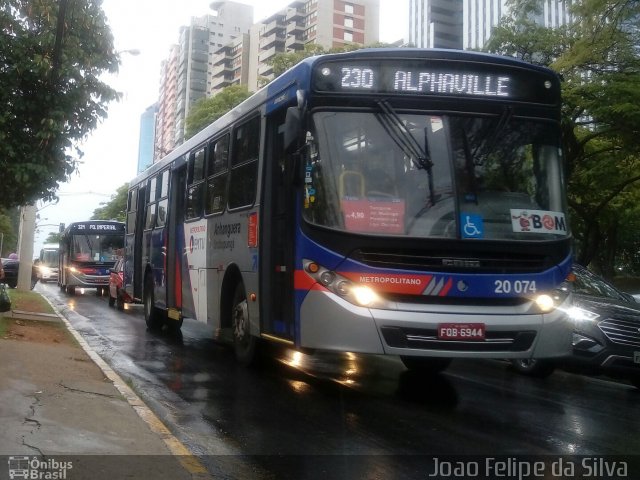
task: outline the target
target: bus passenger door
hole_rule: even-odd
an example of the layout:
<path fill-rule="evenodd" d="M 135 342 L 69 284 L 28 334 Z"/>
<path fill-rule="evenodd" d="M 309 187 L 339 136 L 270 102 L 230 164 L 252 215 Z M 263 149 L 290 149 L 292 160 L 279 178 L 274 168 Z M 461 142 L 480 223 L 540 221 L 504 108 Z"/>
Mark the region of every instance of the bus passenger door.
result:
<path fill-rule="evenodd" d="M 260 227 L 260 266 L 262 331 L 287 340 L 295 340 L 293 305 L 293 277 L 295 268 L 294 261 L 294 200 L 293 187 L 288 178 L 285 167 L 287 158 L 284 148 L 283 128 L 285 112 L 281 111 L 267 117 L 266 144 L 263 192 Z"/>
<path fill-rule="evenodd" d="M 182 309 L 183 252 L 185 247 L 184 240 L 184 220 L 185 216 L 184 201 L 184 192 L 186 177 L 186 169 L 183 165 L 181 168 L 172 172 L 170 188 L 168 212 L 169 212 L 167 229 L 168 235 L 166 258 L 167 286 L 167 306 L 170 308 Z"/>
<path fill-rule="evenodd" d="M 138 189 L 137 208 L 135 223 L 135 238 L 133 248 L 134 253 L 133 258 L 133 273 L 134 277 L 133 286 L 134 286 L 133 293 L 134 298 L 142 299 L 143 293 L 143 264 L 142 260 L 143 248 L 142 249 L 144 227 L 146 216 L 146 194 L 147 186 L 145 184 Z"/>

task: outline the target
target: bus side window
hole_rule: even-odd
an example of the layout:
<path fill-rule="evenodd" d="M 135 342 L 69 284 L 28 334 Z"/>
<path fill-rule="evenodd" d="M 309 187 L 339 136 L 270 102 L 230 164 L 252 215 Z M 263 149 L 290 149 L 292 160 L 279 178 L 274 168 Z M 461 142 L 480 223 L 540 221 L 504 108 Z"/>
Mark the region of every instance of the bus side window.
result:
<path fill-rule="evenodd" d="M 145 223 L 145 230 L 147 230 L 151 229 L 155 226 L 156 210 L 157 205 L 158 204 L 154 203 L 153 204 L 149 204 L 147 207 L 147 212 Z"/>
<path fill-rule="evenodd" d="M 229 143 L 230 135 L 227 134 L 210 144 L 207 170 L 208 178 L 207 183 L 205 213 L 210 214 L 223 213 L 226 202 L 226 189 L 228 177 L 228 163 Z"/>
<path fill-rule="evenodd" d="M 203 202 L 204 198 L 204 177 L 205 155 L 205 147 L 202 147 L 191 154 L 189 160 L 187 186 L 186 211 L 186 219 L 188 220 L 201 218 L 203 214 L 204 208 Z"/>
<path fill-rule="evenodd" d="M 230 209 L 253 206 L 256 195 L 259 151 L 260 143 L 260 117 L 255 117 L 234 130 L 231 167 L 229 183 L 229 189 L 228 208 Z"/>
<path fill-rule="evenodd" d="M 169 170 L 166 170 L 159 175 L 158 194 L 160 199 L 157 204 L 156 221 L 156 227 L 164 227 L 166 223 L 167 217 L 168 197 L 169 175 Z"/>
<path fill-rule="evenodd" d="M 129 191 L 127 206 L 127 224 L 126 229 L 127 233 L 135 233 L 136 217 L 137 207 L 138 193 L 138 189 L 137 187 Z"/>
<path fill-rule="evenodd" d="M 148 191 L 147 196 L 148 197 L 147 202 L 146 214 L 144 230 L 152 229 L 155 225 L 156 210 L 157 186 L 158 186 L 157 177 L 153 176 L 149 181 L 147 191 Z"/>

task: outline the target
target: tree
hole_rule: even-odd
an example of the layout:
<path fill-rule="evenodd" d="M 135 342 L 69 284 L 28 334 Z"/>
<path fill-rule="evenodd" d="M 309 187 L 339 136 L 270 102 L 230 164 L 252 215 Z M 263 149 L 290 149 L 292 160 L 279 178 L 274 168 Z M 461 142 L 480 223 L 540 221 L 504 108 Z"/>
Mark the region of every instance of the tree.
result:
<path fill-rule="evenodd" d="M 0 169 L 5 180 L 0 191 L 0 205 L 7 207 L 35 202 L 39 199 L 53 199 L 60 182 L 68 179 L 75 170 L 78 158 L 83 156 L 78 144 L 107 116 L 106 105 L 118 97 L 117 92 L 99 79 L 103 72 L 117 72 L 119 58 L 113 47 L 113 37 L 101 5 L 101 0 L 41 0 L 36 2 L 27 0 L 0 0 L 0 22 L 2 29 L 0 40 Z"/>
<path fill-rule="evenodd" d="M 50 232 L 46 238 L 44 242 L 46 244 L 52 243 L 53 244 L 59 244 L 60 241 L 62 236 L 62 233 L 58 232 Z"/>
<path fill-rule="evenodd" d="M 307 43 L 302 50 L 300 50 L 289 52 L 282 52 L 276 54 L 268 60 L 268 64 L 273 68 L 274 76 L 277 77 L 307 57 L 329 53 L 321 45 L 313 43 Z"/>
<path fill-rule="evenodd" d="M 93 220 L 115 220 L 124 222 L 126 218 L 126 212 L 128 193 L 129 184 L 125 183 L 117 189 L 116 193 L 111 196 L 111 200 L 108 202 L 100 202 L 101 207 L 95 209 L 91 218 Z"/>
<path fill-rule="evenodd" d="M 636 141 L 640 133 L 640 30 L 638 26 L 640 3 L 635 0 L 574 0 L 571 10 L 574 20 L 570 25 L 547 30 L 532 22 L 532 16 L 542 13 L 542 0 L 511 0 L 512 16 L 501 22 L 485 48 L 494 53 L 515 56 L 529 62 L 548 66 L 563 76 L 563 106 L 562 129 L 564 135 L 572 226 L 576 241 L 578 262 L 586 265 L 593 263 L 606 276 L 611 276 L 617 259 L 624 222 L 630 222 L 629 198 L 638 198 L 640 174 L 640 143 Z M 636 240 L 635 250 L 640 249 L 640 240 Z"/>
<path fill-rule="evenodd" d="M 196 102 L 190 111 L 185 122 L 185 138 L 190 138 L 223 115 L 250 96 L 250 94 L 246 86 L 240 85 L 233 85 L 223 89 L 218 93 L 212 97 L 203 98 Z"/>

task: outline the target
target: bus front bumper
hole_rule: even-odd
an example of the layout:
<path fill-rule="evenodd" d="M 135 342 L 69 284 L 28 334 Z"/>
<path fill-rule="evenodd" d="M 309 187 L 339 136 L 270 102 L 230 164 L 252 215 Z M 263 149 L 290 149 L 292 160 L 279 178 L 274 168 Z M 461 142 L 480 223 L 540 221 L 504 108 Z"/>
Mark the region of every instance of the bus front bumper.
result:
<path fill-rule="evenodd" d="M 559 308 L 546 314 L 526 313 L 530 306 L 510 307 L 497 306 L 469 307 L 439 306 L 420 304 L 399 304 L 396 310 L 371 309 L 354 305 L 329 292 L 311 290 L 306 297 L 300 310 L 300 346 L 313 349 L 378 354 L 464 358 L 558 358 L 570 355 L 573 324 Z M 443 324 L 483 324 L 484 340 L 443 340 L 438 338 L 438 327 Z M 484 313 L 476 313 L 482 309 Z"/>

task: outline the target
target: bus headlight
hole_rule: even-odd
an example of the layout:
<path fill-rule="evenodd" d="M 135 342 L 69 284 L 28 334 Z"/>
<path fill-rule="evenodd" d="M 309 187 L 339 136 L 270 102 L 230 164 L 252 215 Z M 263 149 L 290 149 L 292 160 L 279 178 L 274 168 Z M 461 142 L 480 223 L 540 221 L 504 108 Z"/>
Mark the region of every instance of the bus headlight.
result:
<path fill-rule="evenodd" d="M 552 311 L 556 307 L 556 303 L 550 295 L 546 294 L 541 294 L 534 300 L 542 312 L 546 313 Z"/>
<path fill-rule="evenodd" d="M 357 286 L 352 288 L 352 292 L 357 302 L 358 303 L 363 306 L 368 306 L 374 302 L 377 298 L 376 294 L 370 287 L 366 286 Z"/>
<path fill-rule="evenodd" d="M 371 308 L 388 308 L 387 302 L 374 291 L 371 287 L 357 283 L 321 266 L 317 263 L 309 260 L 303 260 L 304 271 L 319 284 L 323 286 L 328 290 L 355 305 Z"/>

